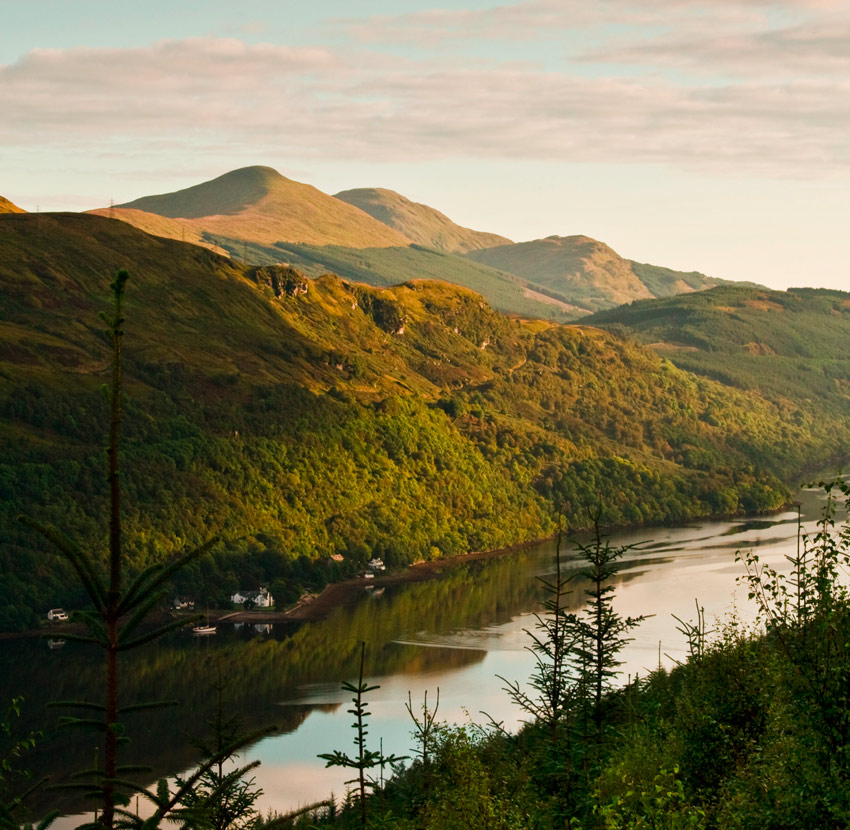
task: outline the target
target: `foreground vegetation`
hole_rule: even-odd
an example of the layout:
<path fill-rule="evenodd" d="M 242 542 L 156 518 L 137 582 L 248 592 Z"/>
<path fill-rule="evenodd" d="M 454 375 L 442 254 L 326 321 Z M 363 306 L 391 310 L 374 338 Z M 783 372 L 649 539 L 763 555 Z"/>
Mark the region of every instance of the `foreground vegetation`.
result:
<path fill-rule="evenodd" d="M 368 731 L 368 679 L 347 686 L 355 695 L 354 716 L 364 733 L 363 746 L 350 756 L 344 747 L 326 754 L 329 760 L 346 759 L 358 783 L 342 808 L 325 803 L 289 819 L 277 817 L 275 827 L 403 828 L 605 828 L 839 828 L 850 824 L 847 778 L 850 761 L 850 708 L 846 695 L 850 673 L 850 600 L 845 583 L 850 556 L 850 522 L 834 525 L 834 506 L 846 506 L 850 486 L 841 482 L 828 484 L 830 499 L 817 530 L 803 539 L 784 576 L 764 567 L 754 554 L 740 555 L 741 579 L 759 608 L 758 624 L 744 625 L 733 614 L 709 632 L 698 608 L 695 620 L 681 622 L 680 630 L 690 647 L 690 659 L 670 671 L 660 670 L 624 684 L 616 675 L 619 652 L 636 620 L 624 620 L 616 614 L 616 598 L 607 578 L 623 550 L 608 548 L 603 536 L 583 547 L 585 611 L 576 606 L 574 582 L 557 574 L 547 581 L 548 598 L 531 644 L 539 659 L 529 685 L 505 681 L 505 691 L 524 706 L 529 723 L 515 736 L 494 723 L 451 725 L 440 722 L 439 693 L 410 704 L 412 747 L 405 763 L 382 769 L 378 734 Z M 185 828 L 262 826 L 249 776 L 239 791 L 246 796 L 244 807 L 222 824 L 206 825 L 202 812 L 195 812 Z"/>

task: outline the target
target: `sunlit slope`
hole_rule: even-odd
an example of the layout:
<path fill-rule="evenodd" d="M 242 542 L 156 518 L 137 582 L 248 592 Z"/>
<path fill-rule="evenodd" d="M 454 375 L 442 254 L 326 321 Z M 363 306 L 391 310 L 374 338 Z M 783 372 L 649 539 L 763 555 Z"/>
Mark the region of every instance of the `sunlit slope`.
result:
<path fill-rule="evenodd" d="M 0 196 L 0 214 L 9 213 L 22 213 L 25 211 L 4 197 Z"/>
<path fill-rule="evenodd" d="M 695 272 L 680 272 L 656 266 L 638 263 L 625 259 L 602 242 L 581 235 L 564 237 L 553 236 L 542 239 L 472 251 L 465 255 L 469 258 L 518 275 L 558 293 L 587 312 L 593 312 L 636 300 L 703 290 L 727 282 Z"/>
<path fill-rule="evenodd" d="M 254 166 L 232 171 L 212 180 L 177 192 L 140 198 L 128 203 L 95 211 L 102 215 L 113 216 L 152 232 L 188 241 L 203 240 L 204 234 L 216 234 L 262 244 L 290 241 L 321 245 L 332 244 L 357 248 L 409 244 L 410 240 L 355 207 L 332 197 L 311 186 L 288 179 L 269 167 Z M 178 224 L 159 223 L 141 214 L 146 214 L 176 220 Z M 192 238 L 184 238 L 183 233 L 189 233 Z"/>
<path fill-rule="evenodd" d="M 595 324 L 626 326 L 629 333 L 682 367 L 743 389 L 754 390 L 775 400 L 790 400 L 810 410 L 848 413 L 850 403 L 850 294 L 826 289 L 791 289 L 785 292 L 743 287 L 724 286 L 696 294 L 642 302 L 602 312 L 590 318 Z"/>
<path fill-rule="evenodd" d="M 215 598 L 248 572 L 256 582 L 280 579 L 295 593 L 331 551 L 342 553 L 352 568 L 376 554 L 393 564 L 537 538 L 551 531 L 555 505 L 565 505 L 573 528 L 587 524 L 587 507 L 602 503 L 609 523 L 681 520 L 691 516 L 776 508 L 789 494 L 774 476 L 788 476 L 809 461 L 832 455 L 848 433 L 846 418 L 818 421 L 809 410 L 790 420 L 783 404 L 681 371 L 653 351 L 596 328 L 511 319 L 492 310 L 478 294 L 443 282 L 416 281 L 383 290 L 326 277 L 311 281 L 290 267 L 245 267 L 203 248 L 145 234 L 124 223 L 89 214 L 10 214 L 0 217 L 0 496 L 0 627 L 16 627 L 46 608 L 79 602 L 72 579 L 55 557 L 14 519 L 21 512 L 57 523 L 94 546 L 102 543 L 107 484 L 103 473 L 107 412 L 100 388 L 108 380 L 109 348 L 97 312 L 108 308 L 108 282 L 117 266 L 131 270 L 126 312 L 126 420 L 121 472 L 130 570 L 219 531 L 227 540 L 213 563 L 191 575 L 193 590 Z"/>
<path fill-rule="evenodd" d="M 359 188 L 336 193 L 335 197 L 357 207 L 383 223 L 395 229 L 414 242 L 447 253 L 462 253 L 472 250 L 512 243 L 509 239 L 495 234 L 472 230 L 458 225 L 442 213 L 426 205 L 414 202 L 392 190 L 380 188 Z"/>
<path fill-rule="evenodd" d="M 175 193 L 145 198 L 92 213 L 119 219 L 151 234 L 203 246 L 220 253 L 228 253 L 235 259 L 261 265 L 288 262 L 303 269 L 310 277 L 332 272 L 346 278 L 383 286 L 421 278 L 440 279 L 479 291 L 501 311 L 562 321 L 575 318 L 582 313 L 555 292 L 530 284 L 525 280 L 458 257 L 447 258 L 436 250 L 439 233 L 447 244 L 470 247 L 507 242 L 504 238 L 461 228 L 432 209 L 403 200 L 417 215 L 422 239 L 425 224 L 431 229 L 427 248 L 410 244 L 410 239 L 352 204 L 286 178 L 268 167 L 252 167 L 234 171 L 214 180 Z"/>
<path fill-rule="evenodd" d="M 414 244 L 410 246 L 355 249 L 338 246 L 317 246 L 283 243 L 272 246 L 247 245 L 237 240 L 211 236 L 210 240 L 230 252 L 233 257 L 264 265 L 284 263 L 295 267 L 312 277 L 333 273 L 346 279 L 382 287 L 420 279 L 441 280 L 479 292 L 490 305 L 502 312 L 562 322 L 576 319 L 585 313 L 558 294 L 521 278 L 453 254 L 448 254 Z"/>

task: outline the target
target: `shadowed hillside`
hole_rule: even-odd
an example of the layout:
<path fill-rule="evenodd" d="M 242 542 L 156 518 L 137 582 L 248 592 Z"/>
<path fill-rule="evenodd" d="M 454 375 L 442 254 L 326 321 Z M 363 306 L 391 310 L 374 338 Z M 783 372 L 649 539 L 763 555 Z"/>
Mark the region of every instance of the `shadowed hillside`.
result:
<path fill-rule="evenodd" d="M 414 242 L 447 253 L 462 253 L 473 250 L 511 243 L 510 239 L 494 234 L 471 230 L 457 225 L 442 213 L 426 205 L 413 202 L 394 191 L 381 188 L 358 188 L 334 194 L 336 198 L 354 205 L 383 223 L 395 229 Z"/>
<path fill-rule="evenodd" d="M 724 286 L 697 294 L 636 303 L 596 314 L 590 320 L 598 325 L 626 327 L 628 333 L 687 370 L 715 378 L 729 385 L 757 392 L 776 401 L 792 399 L 809 410 L 827 411 L 843 417 L 850 407 L 850 294 L 826 289 L 790 289 L 786 292 L 735 286 Z"/>

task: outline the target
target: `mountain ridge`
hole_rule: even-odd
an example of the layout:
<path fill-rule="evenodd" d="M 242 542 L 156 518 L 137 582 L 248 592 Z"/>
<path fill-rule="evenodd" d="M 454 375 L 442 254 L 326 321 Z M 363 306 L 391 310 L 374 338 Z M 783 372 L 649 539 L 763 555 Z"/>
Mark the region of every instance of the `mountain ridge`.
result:
<path fill-rule="evenodd" d="M 517 275 L 568 297 L 576 305 L 591 313 L 638 300 L 702 290 L 731 282 L 696 272 L 684 272 L 625 259 L 605 243 L 584 235 L 552 236 L 541 239 L 467 252 L 465 257 Z"/>
<path fill-rule="evenodd" d="M 411 201 L 395 191 L 383 188 L 357 188 L 336 193 L 334 197 L 353 205 L 368 213 L 379 221 L 397 230 L 416 243 L 447 253 L 462 253 L 476 249 L 511 243 L 506 237 L 486 232 L 472 230 L 458 225 L 441 212 L 427 205 Z"/>
<path fill-rule="evenodd" d="M 357 248 L 410 244 L 407 238 L 355 207 L 332 197 L 312 186 L 286 178 L 270 167 L 252 166 L 228 172 L 214 179 L 169 193 L 143 197 L 113 207 L 97 209 L 89 212 L 122 220 L 157 234 L 209 246 L 207 235 L 214 234 L 237 238 L 247 242 L 270 245 L 280 241 L 298 241 L 313 244 L 336 244 Z"/>
<path fill-rule="evenodd" d="M 428 275 L 471 287 L 507 312 L 565 321 L 631 301 L 705 289 L 729 282 L 694 272 L 683 272 L 625 259 L 604 243 L 583 235 L 555 236 L 515 244 L 498 235 L 463 228 L 438 211 L 385 188 L 361 188 L 328 195 L 311 186 L 284 177 L 271 167 L 253 166 L 231 171 L 211 180 L 170 193 L 143 197 L 92 213 L 122 220 L 152 234 L 195 244 L 257 265 L 293 261 L 313 273 L 331 271 L 375 285 L 386 285 L 394 267 L 404 271 L 398 282 Z M 437 255 L 447 256 L 443 275 L 435 269 Z M 463 266 L 463 261 L 494 269 L 488 272 Z"/>

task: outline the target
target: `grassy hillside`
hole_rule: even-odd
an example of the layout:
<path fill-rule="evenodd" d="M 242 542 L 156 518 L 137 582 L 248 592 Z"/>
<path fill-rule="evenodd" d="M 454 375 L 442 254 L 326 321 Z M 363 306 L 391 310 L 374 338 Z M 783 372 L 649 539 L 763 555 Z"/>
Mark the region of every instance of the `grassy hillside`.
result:
<path fill-rule="evenodd" d="M 196 242 L 204 232 L 222 235 L 267 245 L 283 240 L 322 245 L 329 244 L 363 247 L 409 244 L 410 240 L 358 209 L 326 194 L 311 186 L 287 179 L 269 167 L 247 167 L 227 173 L 215 179 L 174 193 L 145 197 L 114 207 L 92 212 L 115 217 L 148 231 L 173 238 Z M 155 216 L 178 222 L 159 222 Z"/>
<path fill-rule="evenodd" d="M 463 258 L 419 246 L 354 249 L 338 246 L 317 246 L 283 243 L 271 247 L 245 244 L 233 239 L 209 236 L 207 241 L 228 251 L 236 259 L 268 265 L 284 262 L 296 267 L 312 278 L 331 273 L 347 279 L 382 287 L 420 279 L 441 280 L 479 292 L 494 308 L 503 312 L 559 321 L 575 320 L 583 313 L 555 292 L 533 284 L 521 278 Z"/>
<path fill-rule="evenodd" d="M 495 234 L 471 230 L 457 225 L 442 213 L 426 205 L 413 202 L 394 191 L 381 188 L 361 188 L 339 192 L 334 197 L 357 207 L 383 223 L 397 230 L 413 242 L 446 253 L 457 253 L 511 243 L 509 239 Z"/>
<path fill-rule="evenodd" d="M 108 348 L 97 313 L 108 305 L 107 284 L 115 267 L 130 268 L 125 339 L 127 412 L 123 458 L 124 510 L 131 570 L 218 531 L 227 539 L 220 552 L 188 573 L 180 588 L 213 603 L 235 588 L 275 582 L 283 599 L 347 572 L 377 553 L 392 565 L 540 537 L 551 531 L 554 503 L 566 504 L 572 527 L 586 525 L 586 506 L 604 502 L 611 523 L 681 520 L 691 516 L 775 508 L 789 496 L 780 480 L 813 459 L 829 457 L 847 440 L 847 418 L 824 423 L 810 410 L 791 420 L 782 405 L 685 373 L 651 351 L 596 328 L 514 320 L 493 311 L 477 294 L 445 283 L 417 282 L 380 290 L 330 277 L 310 281 L 289 267 L 247 268 L 202 248 L 144 234 L 124 223 L 90 215 L 11 214 L 0 217 L 0 414 L 0 627 L 24 626 L 49 607 L 81 602 L 65 569 L 15 518 L 21 512 L 54 522 L 96 547 L 103 544 L 106 497 L 103 450 L 107 414 L 100 390 L 108 371 Z M 330 567 L 326 555 L 343 553 L 343 565 Z"/>
<path fill-rule="evenodd" d="M 23 210 L 7 199 L 1 196 L 0 197 L 0 214 L 7 213 L 20 213 L 24 212 Z"/>
<path fill-rule="evenodd" d="M 605 244 L 585 236 L 551 237 L 544 239 L 468 252 L 466 256 L 477 261 L 520 276 L 554 291 L 587 312 L 595 312 L 635 300 L 703 290 L 726 282 L 695 272 L 680 272 L 624 259 Z"/>
<path fill-rule="evenodd" d="M 589 319 L 598 324 L 626 326 L 629 333 L 686 370 L 720 380 L 727 385 L 756 392 L 775 401 L 792 400 L 802 410 L 828 412 L 845 418 L 850 402 L 850 294 L 823 289 L 792 289 L 786 292 L 743 287 L 726 286 L 691 295 L 638 303 L 600 313 Z"/>

